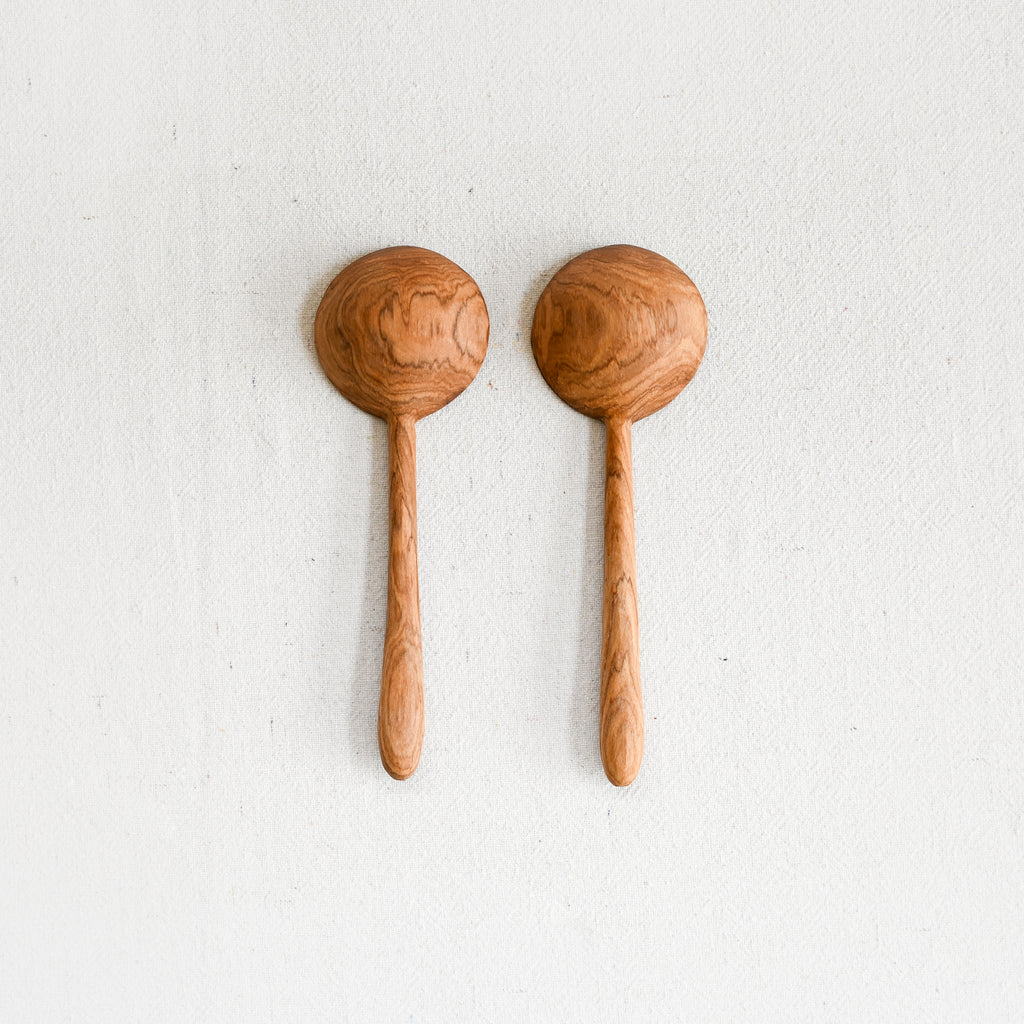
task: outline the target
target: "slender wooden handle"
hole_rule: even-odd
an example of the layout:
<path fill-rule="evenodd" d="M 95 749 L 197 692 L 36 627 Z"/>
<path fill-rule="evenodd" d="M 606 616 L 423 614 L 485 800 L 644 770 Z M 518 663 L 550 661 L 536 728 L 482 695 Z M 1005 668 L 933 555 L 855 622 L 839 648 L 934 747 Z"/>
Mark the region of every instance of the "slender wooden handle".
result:
<path fill-rule="evenodd" d="M 392 417 L 388 423 L 390 477 L 389 504 L 389 547 L 387 613 L 378 725 L 378 739 L 382 763 L 391 776 L 399 780 L 409 778 L 418 766 L 424 734 L 424 709 L 422 647 L 418 585 L 415 463 L 415 420 L 411 417 Z"/>
<path fill-rule="evenodd" d="M 628 786 L 638 774 L 643 752 L 644 730 L 638 647 L 638 622 L 631 452 L 631 423 L 627 420 L 607 420 L 606 452 L 605 538 L 600 716 L 600 742 L 603 763 L 607 777 L 616 786 Z"/>

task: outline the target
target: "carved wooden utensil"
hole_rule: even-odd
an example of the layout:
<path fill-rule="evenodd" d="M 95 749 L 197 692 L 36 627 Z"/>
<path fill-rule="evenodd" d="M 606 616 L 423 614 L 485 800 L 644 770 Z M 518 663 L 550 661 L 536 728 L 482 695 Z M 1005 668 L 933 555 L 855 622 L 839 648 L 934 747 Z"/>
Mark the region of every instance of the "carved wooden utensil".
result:
<path fill-rule="evenodd" d="M 606 776 L 616 786 L 627 786 L 636 776 L 642 759 L 644 728 L 638 657 L 638 629 L 630 424 L 666 406 L 693 377 L 704 353 L 707 333 L 706 310 L 697 288 L 677 266 L 658 254 L 632 246 L 616 245 L 585 252 L 558 270 L 539 299 L 532 327 L 532 348 L 541 373 L 555 392 L 574 409 L 606 423 L 605 541 L 600 722 L 600 745 Z"/>
<path fill-rule="evenodd" d="M 418 766 L 424 731 L 423 670 L 418 586 L 415 469 L 415 423 L 453 400 L 473 381 L 485 357 L 489 330 L 488 311 L 475 281 L 456 264 L 433 251 L 405 246 L 376 251 L 353 262 L 332 281 L 321 302 L 315 319 L 315 342 L 320 362 L 333 384 L 358 407 L 387 421 L 390 464 L 388 598 L 378 728 L 380 755 L 386 771 L 397 780 L 409 778 Z"/>

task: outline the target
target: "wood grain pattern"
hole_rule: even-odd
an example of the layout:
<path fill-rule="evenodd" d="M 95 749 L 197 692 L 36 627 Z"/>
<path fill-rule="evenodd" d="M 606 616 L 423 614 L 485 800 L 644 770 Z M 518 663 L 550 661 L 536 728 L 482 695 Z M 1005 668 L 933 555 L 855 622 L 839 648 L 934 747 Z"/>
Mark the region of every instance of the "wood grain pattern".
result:
<path fill-rule="evenodd" d="M 588 251 L 567 263 L 551 280 L 537 303 L 532 330 L 532 347 L 540 371 L 553 390 L 572 407 L 589 416 L 605 420 L 607 429 L 600 739 L 605 775 L 617 786 L 628 785 L 636 776 L 642 759 L 644 732 L 639 666 L 637 598 L 630 425 L 667 405 L 692 378 L 704 354 L 708 316 L 695 284 L 672 262 L 655 253 L 632 246 L 618 245 Z"/>
<path fill-rule="evenodd" d="M 631 453 L 631 425 L 627 419 L 608 420 L 606 444 L 605 533 L 600 711 L 600 744 L 606 776 L 616 786 L 628 786 L 638 774 L 643 754 L 644 728 L 639 666 L 637 590 L 636 585 L 634 519 Z"/>
<path fill-rule="evenodd" d="M 402 246 L 370 253 L 347 266 L 327 288 L 316 315 L 315 338 L 318 356 L 329 378 L 345 397 L 364 410 L 382 418 L 410 414 L 416 421 L 438 410 L 462 392 L 475 378 L 486 352 L 489 326 L 487 310 L 478 286 L 468 274 L 451 261 L 431 250 Z"/>
<path fill-rule="evenodd" d="M 395 779 L 408 779 L 418 766 L 424 734 L 424 688 L 418 583 L 416 516 L 415 423 L 457 397 L 474 379 L 486 354 L 489 326 L 486 305 L 473 279 L 454 263 L 433 251 L 412 247 L 397 247 L 368 254 L 346 267 L 328 287 L 317 311 L 314 333 L 318 358 L 331 381 L 353 404 L 388 421 L 389 453 L 389 546 L 387 614 L 378 725 L 379 748 L 384 767 Z"/>
<path fill-rule="evenodd" d="M 418 582 L 415 463 L 416 457 L 415 422 L 410 416 L 389 418 L 389 544 L 387 612 L 378 724 L 378 738 L 382 764 L 395 779 L 406 779 L 414 773 L 420 757 L 424 732 L 424 704 L 422 650 Z"/>
<path fill-rule="evenodd" d="M 539 368 L 552 389 L 573 408 L 597 419 L 620 418 L 635 422 L 666 406 L 692 378 L 702 358 L 706 344 L 707 320 L 703 301 L 691 280 L 677 266 L 658 254 L 632 246 L 615 245 L 587 252 L 570 261 L 556 273 L 539 299 L 533 323 L 532 346 Z"/>

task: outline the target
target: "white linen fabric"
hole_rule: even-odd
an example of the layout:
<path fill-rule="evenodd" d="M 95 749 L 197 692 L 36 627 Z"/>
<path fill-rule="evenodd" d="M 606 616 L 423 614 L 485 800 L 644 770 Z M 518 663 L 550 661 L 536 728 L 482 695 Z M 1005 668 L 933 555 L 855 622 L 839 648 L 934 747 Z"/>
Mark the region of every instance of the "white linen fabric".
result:
<path fill-rule="evenodd" d="M 1016 2 L 692 3 L 97 2 L 9 3 L 0 42 L 0 309 L 0 674 L 0 1017 L 5 1021 L 1020 1021 L 1024 1015 L 1024 720 L 1022 619 L 1024 15 Z M 564 406 L 544 384 L 529 349 L 532 310 L 547 279 L 571 255 L 617 241 L 664 253 L 695 279 L 710 312 L 708 355 L 690 388 L 633 433 L 646 758 L 636 785 L 619 792 L 604 780 L 597 747 L 604 429 Z M 394 783 L 378 764 L 375 727 L 385 606 L 387 469 L 384 425 L 350 406 L 327 382 L 312 349 L 312 317 L 327 282 L 353 257 L 398 242 L 436 248 L 475 276 L 490 307 L 491 347 L 476 383 L 418 429 L 419 545 L 427 714 L 424 757 L 413 781 Z"/>

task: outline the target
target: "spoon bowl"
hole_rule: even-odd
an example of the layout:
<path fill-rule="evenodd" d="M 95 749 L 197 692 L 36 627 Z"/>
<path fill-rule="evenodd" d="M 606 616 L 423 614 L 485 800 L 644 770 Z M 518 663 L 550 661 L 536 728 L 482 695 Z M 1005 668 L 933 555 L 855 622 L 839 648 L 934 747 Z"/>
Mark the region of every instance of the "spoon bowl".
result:
<path fill-rule="evenodd" d="M 571 407 L 593 418 L 638 421 L 668 405 L 694 376 L 706 347 L 707 322 L 704 304 L 692 280 L 671 261 L 653 252 L 628 245 L 615 245 L 585 252 L 562 267 L 550 281 L 538 303 L 532 329 L 532 346 L 539 369 L 552 389 Z"/>
<path fill-rule="evenodd" d="M 415 467 L 415 423 L 457 397 L 475 378 L 487 350 L 489 323 L 485 302 L 474 280 L 453 262 L 430 250 L 404 246 L 372 252 L 349 265 L 331 282 L 318 308 L 314 330 L 317 354 L 328 377 L 343 395 L 360 408 L 387 421 L 389 445 L 389 545 L 387 613 L 378 724 L 379 750 L 384 768 L 396 779 L 410 778 L 419 763 L 424 731 L 423 669 L 418 584 Z"/>
<path fill-rule="evenodd" d="M 356 406 L 381 418 L 411 416 L 417 420 L 438 410 L 459 395 L 473 381 L 487 351 L 488 315 L 482 295 L 473 279 L 453 262 L 433 251 L 404 245 L 373 252 L 345 267 L 328 287 L 316 315 L 315 338 L 318 357 L 332 383 Z"/>

